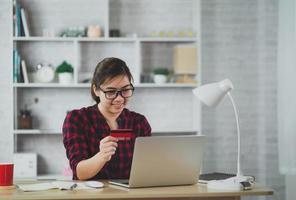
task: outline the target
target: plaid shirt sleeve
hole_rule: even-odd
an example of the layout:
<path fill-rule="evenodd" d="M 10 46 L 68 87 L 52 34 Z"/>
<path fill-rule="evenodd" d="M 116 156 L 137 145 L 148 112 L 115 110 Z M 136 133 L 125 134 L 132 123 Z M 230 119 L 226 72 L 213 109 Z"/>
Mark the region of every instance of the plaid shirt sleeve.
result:
<path fill-rule="evenodd" d="M 141 136 L 139 137 L 151 136 L 151 127 L 146 118 L 145 117 L 141 115 L 141 117 L 138 123 L 136 123 L 135 128 L 135 130 L 139 131 L 138 132 L 137 137 Z"/>
<path fill-rule="evenodd" d="M 86 136 L 82 127 L 81 128 L 81 124 L 83 124 L 83 119 L 78 110 L 74 110 L 67 114 L 67 115 L 64 121 L 63 128 L 63 141 L 66 151 L 67 156 L 70 162 L 70 166 L 72 170 L 74 179 L 77 179 L 76 169 L 77 165 L 80 161 L 88 158 L 89 156 Z"/>

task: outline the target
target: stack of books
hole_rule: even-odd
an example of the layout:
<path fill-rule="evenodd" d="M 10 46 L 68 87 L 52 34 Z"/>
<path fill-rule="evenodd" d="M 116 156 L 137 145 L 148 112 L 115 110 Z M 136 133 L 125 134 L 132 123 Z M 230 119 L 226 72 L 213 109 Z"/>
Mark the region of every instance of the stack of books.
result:
<path fill-rule="evenodd" d="M 228 178 L 230 178 L 236 176 L 235 174 L 222 173 L 218 172 L 214 172 L 214 173 L 201 174 L 199 177 L 199 183 L 205 183 L 205 184 L 209 182 L 209 181 L 216 180 L 224 180 Z"/>
<path fill-rule="evenodd" d="M 14 26 L 13 24 L 14 30 L 14 36 L 18 37 L 23 36 L 28 37 L 30 36 L 30 32 L 28 22 L 28 18 L 27 13 L 25 9 L 15 2 L 14 3 L 14 21 L 13 19 Z"/>

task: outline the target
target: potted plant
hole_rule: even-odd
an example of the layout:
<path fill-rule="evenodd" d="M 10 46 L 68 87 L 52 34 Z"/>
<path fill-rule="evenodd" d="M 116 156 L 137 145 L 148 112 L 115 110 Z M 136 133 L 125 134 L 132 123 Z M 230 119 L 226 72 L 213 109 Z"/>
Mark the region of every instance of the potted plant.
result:
<path fill-rule="evenodd" d="M 154 76 L 153 77 L 155 83 L 157 84 L 161 84 L 166 83 L 168 78 L 169 72 L 170 71 L 166 68 L 160 67 L 159 68 L 155 68 L 153 71 Z"/>
<path fill-rule="evenodd" d="M 73 79 L 73 69 L 72 65 L 68 63 L 65 61 L 63 61 L 63 63 L 59 65 L 56 69 L 56 73 L 58 74 L 59 83 L 63 84 L 67 84 L 72 83 Z"/>

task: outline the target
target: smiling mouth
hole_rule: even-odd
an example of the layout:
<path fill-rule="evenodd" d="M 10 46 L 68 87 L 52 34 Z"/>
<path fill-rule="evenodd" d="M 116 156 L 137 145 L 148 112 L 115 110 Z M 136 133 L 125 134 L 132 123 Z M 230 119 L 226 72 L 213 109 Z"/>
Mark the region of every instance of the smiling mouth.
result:
<path fill-rule="evenodd" d="M 116 108 L 120 108 L 124 106 L 124 104 L 114 104 L 112 105 Z"/>

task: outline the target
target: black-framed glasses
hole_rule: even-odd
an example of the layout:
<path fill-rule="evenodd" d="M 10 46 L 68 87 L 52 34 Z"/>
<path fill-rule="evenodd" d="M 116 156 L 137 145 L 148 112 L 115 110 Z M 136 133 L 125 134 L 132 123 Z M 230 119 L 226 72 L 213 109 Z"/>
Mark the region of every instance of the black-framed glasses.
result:
<path fill-rule="evenodd" d="M 120 96 L 124 98 L 128 98 L 132 96 L 135 89 L 132 84 L 129 84 L 131 85 L 126 88 L 121 89 L 109 90 L 104 91 L 104 90 L 100 88 L 100 90 L 104 93 L 105 93 L 106 100 L 107 99 L 112 100 L 118 97 L 119 93 L 120 95 Z"/>

